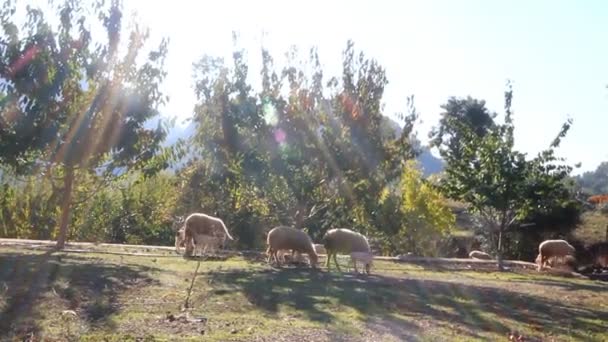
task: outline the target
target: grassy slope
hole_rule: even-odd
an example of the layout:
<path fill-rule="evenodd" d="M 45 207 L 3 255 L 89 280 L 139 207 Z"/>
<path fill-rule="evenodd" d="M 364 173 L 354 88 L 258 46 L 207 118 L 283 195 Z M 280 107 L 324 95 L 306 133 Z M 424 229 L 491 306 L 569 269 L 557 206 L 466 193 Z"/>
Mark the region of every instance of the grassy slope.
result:
<path fill-rule="evenodd" d="M 575 236 L 582 241 L 584 241 L 587 243 L 592 243 L 604 241 L 606 237 L 606 228 L 608 225 L 608 215 L 603 214 L 598 211 L 588 211 L 582 214 L 581 221 L 575 232 Z"/>
<path fill-rule="evenodd" d="M 0 247 L 0 336 L 12 338 L 34 332 L 51 340 L 107 340 L 112 341 L 137 340 L 200 340 L 202 330 L 207 341 L 291 341 L 442 340 L 504 340 L 509 331 L 514 330 L 545 340 L 550 336 L 558 340 L 608 341 L 608 284 L 577 279 L 559 278 L 524 270 L 499 274 L 495 272 L 379 262 L 375 265 L 377 274 L 369 277 L 292 268 L 275 270 L 258 261 L 233 258 L 223 261 L 203 261 L 192 293 L 193 317 L 207 317 L 207 323 L 168 322 L 167 313 L 178 315 L 197 262 L 176 257 L 154 257 L 60 253 L 47 254 L 20 249 Z M 62 314 L 63 310 L 73 310 L 77 315 Z"/>

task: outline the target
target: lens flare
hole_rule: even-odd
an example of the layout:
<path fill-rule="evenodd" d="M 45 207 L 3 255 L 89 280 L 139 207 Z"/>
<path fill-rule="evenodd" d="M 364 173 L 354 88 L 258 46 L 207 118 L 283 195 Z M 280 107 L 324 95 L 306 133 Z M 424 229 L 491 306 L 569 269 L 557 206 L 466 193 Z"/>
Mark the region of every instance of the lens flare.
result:
<path fill-rule="evenodd" d="M 271 102 L 265 102 L 263 106 L 263 114 L 264 119 L 268 125 L 275 126 L 278 122 L 278 117 L 276 112 L 276 108 L 274 106 Z"/>
<path fill-rule="evenodd" d="M 287 134 L 283 130 L 279 128 L 280 129 L 275 130 L 274 135 L 276 143 L 283 144 L 285 143 Z"/>

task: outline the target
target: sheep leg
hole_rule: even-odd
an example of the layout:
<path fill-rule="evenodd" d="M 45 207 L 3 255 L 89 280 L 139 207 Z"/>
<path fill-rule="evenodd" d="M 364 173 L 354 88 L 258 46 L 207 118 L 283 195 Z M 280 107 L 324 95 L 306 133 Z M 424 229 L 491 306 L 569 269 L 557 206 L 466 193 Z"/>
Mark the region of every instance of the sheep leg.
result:
<path fill-rule="evenodd" d="M 356 274 L 360 273 L 358 271 L 357 265 L 357 261 L 354 259 L 352 259 L 352 260 L 354 267 L 355 272 Z"/>
<path fill-rule="evenodd" d="M 274 253 L 274 258 L 276 262 L 278 267 L 281 267 L 281 263 L 280 258 L 277 257 L 278 251 L 279 250 L 275 250 Z"/>
<path fill-rule="evenodd" d="M 333 253 L 333 258 L 335 265 L 336 263 L 336 267 L 340 273 L 341 272 L 342 272 L 339 265 L 337 261 L 337 253 L 335 253 L 334 255 Z"/>
<path fill-rule="evenodd" d="M 326 267 L 328 270 L 328 272 L 330 268 L 330 264 L 332 253 L 331 251 L 327 251 L 326 258 L 327 258 L 326 263 Z"/>

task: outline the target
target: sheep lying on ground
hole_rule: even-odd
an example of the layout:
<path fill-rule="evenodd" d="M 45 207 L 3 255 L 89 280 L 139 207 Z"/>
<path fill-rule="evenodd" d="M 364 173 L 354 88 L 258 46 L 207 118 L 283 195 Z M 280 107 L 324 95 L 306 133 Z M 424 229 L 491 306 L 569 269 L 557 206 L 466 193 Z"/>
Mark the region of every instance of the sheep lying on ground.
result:
<path fill-rule="evenodd" d="M 323 239 L 323 244 L 327 252 L 327 259 L 326 266 L 329 271 L 330 262 L 332 256 L 338 270 L 341 271 L 336 258 L 337 253 L 349 254 L 356 252 L 362 252 L 371 254 L 371 250 L 367 238 L 361 234 L 348 229 L 339 228 L 329 230 L 325 235 Z M 367 269 L 371 264 L 366 264 Z"/>
<path fill-rule="evenodd" d="M 365 267 L 366 273 L 370 274 L 371 267 L 373 262 L 373 254 L 368 252 L 352 252 L 351 254 L 350 252 L 351 260 L 352 264 L 353 262 L 354 268 L 356 273 L 359 273 L 357 267 L 357 262 L 361 262 Z"/>
<path fill-rule="evenodd" d="M 542 266 L 545 267 L 555 268 L 559 268 L 571 271 L 575 268 L 576 260 L 573 256 L 569 255 L 564 256 L 556 256 L 546 259 Z M 535 260 L 535 263 L 538 265 L 541 261 L 540 253 Z"/>
<path fill-rule="evenodd" d="M 555 257 L 560 258 L 558 257 L 574 256 L 575 252 L 575 248 L 566 241 L 564 240 L 547 240 L 540 243 L 539 248 L 539 253 L 536 259 L 536 262 L 538 266 L 538 271 L 541 271 L 550 258 Z"/>
<path fill-rule="evenodd" d="M 492 260 L 493 258 L 487 253 L 478 250 L 474 250 L 469 253 L 469 257 L 473 259 L 488 260 Z"/>
<path fill-rule="evenodd" d="M 273 257 L 276 263 L 280 266 L 281 262 L 277 255 L 280 250 L 291 250 L 295 252 L 308 254 L 311 266 L 316 267 L 318 257 L 316 253 L 311 239 L 305 232 L 291 227 L 283 226 L 279 226 L 274 228 L 268 233 L 267 242 L 268 247 L 266 252 L 268 256 L 267 262 L 270 262 L 271 257 Z"/>
<path fill-rule="evenodd" d="M 226 237 L 234 241 L 227 228 L 221 219 L 208 215 L 200 213 L 195 213 L 188 216 L 183 225 L 184 233 L 184 237 L 186 248 L 186 255 L 192 255 L 194 249 L 205 243 L 210 243 L 220 245 L 223 247 Z M 176 247 L 178 243 L 178 238 L 176 235 Z"/>

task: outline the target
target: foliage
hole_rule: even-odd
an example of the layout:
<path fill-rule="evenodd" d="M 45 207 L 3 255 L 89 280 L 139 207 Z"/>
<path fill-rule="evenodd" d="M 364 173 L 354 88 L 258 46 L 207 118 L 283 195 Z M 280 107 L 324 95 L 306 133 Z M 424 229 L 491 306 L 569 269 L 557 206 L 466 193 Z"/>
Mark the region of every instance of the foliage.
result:
<path fill-rule="evenodd" d="M 66 237 L 72 202 L 73 189 L 78 186 L 76 173 L 103 173 L 110 178 L 118 170 L 139 168 L 149 174 L 167 166 L 160 149 L 160 143 L 166 134 L 161 124 L 155 129 L 145 128 L 144 123 L 159 113 L 155 109 L 166 100 L 158 88 L 166 74 L 163 69 L 164 59 L 167 52 L 167 42 L 163 41 L 157 49 L 151 50 L 141 64 L 135 62 L 150 34 L 136 25 L 127 33 L 128 41 L 123 42 L 121 2 L 113 1 L 107 6 L 103 0 L 93 3 L 70 1 L 58 3 L 49 1 L 50 12 L 29 5 L 26 9 L 26 21 L 20 31 L 16 17 L 16 4 L 7 0 L 3 5 L 0 14 L 2 29 L 0 36 L 0 76 L 3 80 L 0 87 L 2 102 L 0 121 L 0 162 L 10 166 L 18 173 L 23 173 L 35 166 L 44 167 L 47 172 L 58 173 L 63 184 L 59 225 L 58 247 L 62 247 Z M 92 33 L 95 28 L 107 34 L 104 42 Z M 99 18 L 99 22 L 91 21 L 86 17 L 90 11 Z"/>
<path fill-rule="evenodd" d="M 513 134 L 514 128 L 511 109 L 512 91 L 510 87 L 505 94 L 505 112 L 504 123 L 500 124 L 495 122 L 479 135 L 470 122 L 461 120 L 459 115 L 444 114 L 441 124 L 447 127 L 435 130 L 434 142 L 447 164 L 446 170 L 440 186 L 447 195 L 455 199 L 465 201 L 479 216 L 481 228 L 488 233 L 490 245 L 495 246 L 499 260 L 502 259 L 503 245 L 502 238 L 507 229 L 533 215 L 546 214 L 556 209 L 570 206 L 572 195 L 565 183 L 571 171 L 571 167 L 561 164 L 562 160 L 556 157 L 554 152 L 567 132 L 571 124 L 570 120 L 564 124 L 558 135 L 547 150 L 543 151 L 535 158 L 528 160 L 524 154 L 515 150 Z M 448 131 L 451 139 L 447 140 L 441 135 Z"/>
<path fill-rule="evenodd" d="M 186 203 L 178 205 L 178 212 L 201 210 L 223 217 L 239 239 L 239 245 L 247 247 L 258 246 L 265 232 L 276 224 L 285 224 L 304 229 L 317 241 L 327 229 L 338 226 L 349 226 L 373 235 L 379 222 L 378 200 L 381 191 L 388 182 L 398 178 L 403 162 L 414 155 L 410 140 L 415 114 L 403 116 L 405 124 L 400 136 L 383 134 L 382 125 L 386 121 L 381 112 L 381 101 L 386 79 L 384 71 L 375 61 L 356 54 L 353 44 L 349 42 L 343 56 L 342 79 L 332 78 L 325 83 L 316 49 L 312 49 L 307 60 L 301 61 L 296 49 L 289 50 L 287 65 L 277 70 L 272 57 L 266 50 L 262 49 L 262 88 L 256 94 L 247 79 L 248 66 L 235 36 L 235 49 L 231 67 L 222 60 L 205 55 L 195 66 L 195 80 L 198 102 L 193 119 L 196 127 L 193 143 L 201 158 L 183 171 L 196 175 L 198 188 L 184 187 Z"/>
<path fill-rule="evenodd" d="M 586 172 L 581 175 L 576 177 L 576 180 L 581 187 L 583 192 L 591 194 L 604 194 L 608 193 L 608 162 L 603 162 L 593 171 Z"/>
<path fill-rule="evenodd" d="M 445 201 L 441 194 L 430 184 L 422 179 L 422 174 L 414 161 L 408 161 L 402 171 L 399 186 L 391 193 L 387 189 L 381 199 L 380 205 L 384 220 L 383 228 L 392 227 L 384 231 L 390 238 L 391 252 L 400 252 L 409 251 L 417 255 L 437 256 L 439 253 L 438 246 L 454 226 L 455 218 L 451 210 L 445 205 Z"/>
<path fill-rule="evenodd" d="M 75 190 L 73 207 L 70 224 L 73 228 L 70 232 L 69 239 L 79 241 L 92 241 L 137 244 L 169 244 L 173 238 L 173 233 L 170 228 L 173 222 L 172 214 L 178 195 L 175 176 L 164 173 L 145 178 L 139 173 L 130 173 L 92 194 L 89 190 L 94 180 L 81 179 L 82 190 Z M 29 175 L 23 181 L 14 183 L 4 183 L 0 198 L 4 200 L 1 216 L 3 224 L 0 230 L 1 237 L 49 239 L 54 237 L 55 218 L 58 210 L 57 206 L 52 204 L 57 202 L 59 196 L 51 191 L 50 181 Z"/>

